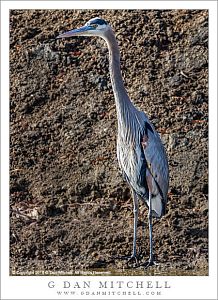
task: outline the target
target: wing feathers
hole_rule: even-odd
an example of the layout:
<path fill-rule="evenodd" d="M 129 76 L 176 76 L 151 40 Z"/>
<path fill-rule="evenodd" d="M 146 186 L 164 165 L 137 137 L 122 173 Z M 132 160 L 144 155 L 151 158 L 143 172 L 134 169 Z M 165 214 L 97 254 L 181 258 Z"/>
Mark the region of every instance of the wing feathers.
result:
<path fill-rule="evenodd" d="M 152 200 L 155 204 L 158 216 L 162 210 L 161 208 L 163 205 L 162 200 L 165 204 L 167 201 L 167 195 L 169 180 L 168 167 L 168 163 L 166 153 L 164 147 L 158 134 L 150 123 L 147 121 L 145 124 L 145 128 L 144 133 L 141 140 L 142 149 L 146 161 L 147 173 L 149 173 L 153 180 L 149 179 L 150 183 L 152 180 L 152 184 L 149 188 L 154 196 Z M 147 181 L 148 176 L 146 176 Z"/>

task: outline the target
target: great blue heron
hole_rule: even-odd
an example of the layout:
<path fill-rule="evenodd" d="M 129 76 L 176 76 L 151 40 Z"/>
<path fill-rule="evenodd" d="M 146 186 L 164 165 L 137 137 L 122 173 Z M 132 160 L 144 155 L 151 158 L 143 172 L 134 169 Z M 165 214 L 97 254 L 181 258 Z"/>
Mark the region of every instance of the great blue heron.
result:
<path fill-rule="evenodd" d="M 134 206 L 134 223 L 133 250 L 131 258 L 137 261 L 136 248 L 138 209 L 138 202 L 140 198 L 146 203 L 149 209 L 148 215 L 149 227 L 150 254 L 148 262 L 145 265 L 146 267 L 155 264 L 153 253 L 152 228 L 152 216 L 159 218 L 164 215 L 167 201 L 167 195 L 169 179 L 167 157 L 163 145 L 159 136 L 154 127 L 144 112 L 137 110 L 129 98 L 126 90 L 124 86 L 120 68 L 120 57 L 119 48 L 113 31 L 109 24 L 104 20 L 98 17 L 90 20 L 83 26 L 77 29 L 71 30 L 59 35 L 57 38 L 63 38 L 75 36 L 98 36 L 102 38 L 106 41 L 109 51 L 109 58 L 110 74 L 116 105 L 118 124 L 117 149 L 117 155 L 120 168 L 132 191 Z"/>

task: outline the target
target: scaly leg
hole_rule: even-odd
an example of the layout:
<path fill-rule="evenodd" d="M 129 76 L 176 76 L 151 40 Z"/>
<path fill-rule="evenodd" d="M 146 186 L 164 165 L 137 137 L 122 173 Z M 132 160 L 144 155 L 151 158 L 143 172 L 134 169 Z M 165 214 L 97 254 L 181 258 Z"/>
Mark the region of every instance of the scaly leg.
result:
<path fill-rule="evenodd" d="M 151 197 L 151 193 L 149 190 L 149 211 L 148 215 L 149 225 L 149 233 L 150 249 L 149 264 L 150 265 L 154 264 L 153 263 L 153 246 L 152 231 L 152 204 Z"/>
<path fill-rule="evenodd" d="M 136 265 L 138 265 L 138 261 L 136 251 L 136 246 L 137 234 L 137 230 L 138 214 L 139 207 L 138 202 L 138 197 L 132 189 L 132 194 L 134 207 L 133 211 L 134 215 L 134 225 L 133 242 L 133 251 L 131 256 L 128 260 L 128 262 L 133 261 L 135 261 Z"/>
<path fill-rule="evenodd" d="M 138 198 L 134 191 L 132 191 L 133 196 L 134 208 L 133 212 L 134 214 L 134 227 L 133 244 L 133 250 L 132 257 L 135 257 L 136 259 L 136 246 L 137 234 L 137 230 L 138 214 Z"/>
<path fill-rule="evenodd" d="M 153 257 L 153 246 L 152 229 L 152 204 L 151 197 L 151 193 L 149 190 L 149 210 L 148 214 L 149 228 L 149 236 L 150 246 L 150 250 L 149 261 L 143 265 L 146 267 L 146 268 L 153 265 L 157 265 L 156 264 Z"/>
<path fill-rule="evenodd" d="M 116 258 L 123 259 L 128 259 L 128 262 L 133 261 L 135 261 L 136 265 L 138 265 L 138 261 L 136 253 L 136 249 L 137 231 L 138 213 L 139 208 L 138 201 L 138 197 L 132 189 L 132 194 L 134 207 L 133 211 L 134 215 L 134 225 L 133 242 L 133 251 L 131 256 L 116 257 Z"/>

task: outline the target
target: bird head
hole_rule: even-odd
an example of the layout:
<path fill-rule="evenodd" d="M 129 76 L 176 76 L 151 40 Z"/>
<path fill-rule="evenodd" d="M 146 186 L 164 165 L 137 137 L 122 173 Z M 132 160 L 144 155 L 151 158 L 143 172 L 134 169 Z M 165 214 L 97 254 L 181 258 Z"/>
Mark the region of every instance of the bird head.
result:
<path fill-rule="evenodd" d="M 77 29 L 75 29 L 71 30 L 59 35 L 57 38 L 62 38 L 76 36 L 99 36 L 103 37 L 104 35 L 110 28 L 109 24 L 104 20 L 100 18 L 96 17 L 96 18 L 91 19 L 83 26 Z"/>

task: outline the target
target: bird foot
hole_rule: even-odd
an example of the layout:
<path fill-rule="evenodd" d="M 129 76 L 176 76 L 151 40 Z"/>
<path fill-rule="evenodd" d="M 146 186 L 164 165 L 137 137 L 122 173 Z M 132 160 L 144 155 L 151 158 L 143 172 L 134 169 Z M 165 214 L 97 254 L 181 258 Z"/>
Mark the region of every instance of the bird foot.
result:
<path fill-rule="evenodd" d="M 134 264 L 134 267 L 138 267 L 139 265 L 138 256 L 134 255 L 130 255 L 132 256 L 117 256 L 112 258 L 116 259 L 125 260 L 127 261 L 127 264 L 132 263 Z"/>
<path fill-rule="evenodd" d="M 140 265 L 141 266 L 142 266 L 146 269 L 151 266 L 154 266 L 159 264 L 157 263 L 153 260 L 149 259 L 150 260 Z"/>
<path fill-rule="evenodd" d="M 127 264 L 131 263 L 132 262 L 133 262 L 135 267 L 138 267 L 139 265 L 138 256 L 134 255 L 132 255 L 132 256 L 127 258 Z"/>

